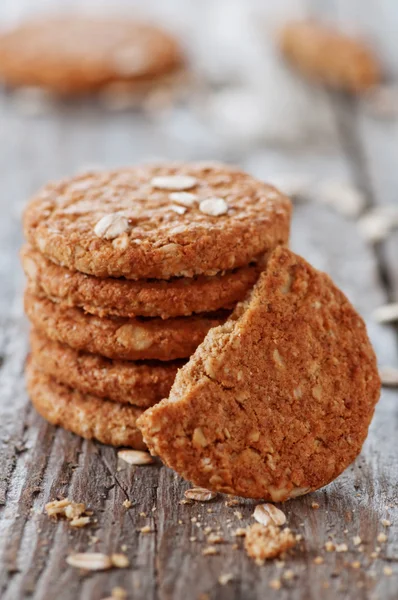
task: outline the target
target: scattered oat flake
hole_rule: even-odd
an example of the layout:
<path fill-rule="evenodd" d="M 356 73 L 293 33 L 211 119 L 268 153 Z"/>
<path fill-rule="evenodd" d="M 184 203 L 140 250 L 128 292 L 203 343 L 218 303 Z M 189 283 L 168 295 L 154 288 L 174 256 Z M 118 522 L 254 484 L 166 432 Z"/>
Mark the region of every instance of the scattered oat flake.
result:
<path fill-rule="evenodd" d="M 398 368 L 386 366 L 379 369 L 379 373 L 381 381 L 383 386 L 388 387 L 398 387 Z"/>
<path fill-rule="evenodd" d="M 207 502 L 215 498 L 216 498 L 217 494 L 205 488 L 196 487 L 186 490 L 184 493 L 185 498 L 189 500 L 193 500 L 203 502 Z"/>
<path fill-rule="evenodd" d="M 360 536 L 354 536 L 352 539 L 354 546 L 359 546 L 362 542 L 362 540 Z"/>
<path fill-rule="evenodd" d="M 347 552 L 348 551 L 348 547 L 347 544 L 343 543 L 339 544 L 337 544 L 335 548 L 335 551 L 339 553 Z"/>
<path fill-rule="evenodd" d="M 393 571 L 391 567 L 387 566 L 385 566 L 384 568 L 383 566 L 383 571 L 384 575 L 389 576 L 391 576 L 393 573 Z"/>
<path fill-rule="evenodd" d="M 139 529 L 140 532 L 144 534 L 150 533 L 152 532 L 152 528 L 148 525 L 146 525 Z"/>
<path fill-rule="evenodd" d="M 386 519 L 382 519 L 381 522 L 382 525 L 386 527 L 390 527 L 391 525 L 391 521 L 390 521 Z"/>
<path fill-rule="evenodd" d="M 365 207 L 365 199 L 362 193 L 356 188 L 347 182 L 330 180 L 322 182 L 314 186 L 313 190 L 309 192 L 310 198 L 318 202 L 329 206 L 338 212 L 348 217 L 358 217 Z"/>
<path fill-rule="evenodd" d="M 170 207 L 170 211 L 171 210 L 177 214 L 182 215 L 186 214 L 187 208 L 177 205 L 171 205 Z"/>
<path fill-rule="evenodd" d="M 66 559 L 66 562 L 71 566 L 76 568 L 80 568 L 85 570 L 98 571 L 106 570 L 112 568 L 113 565 L 110 557 L 104 554 L 100 553 L 77 553 L 69 555 Z"/>
<path fill-rule="evenodd" d="M 389 304 L 383 305 L 377 308 L 373 313 L 373 317 L 377 322 L 382 323 L 386 323 L 393 322 L 398 320 L 398 303 L 391 303 Z"/>
<path fill-rule="evenodd" d="M 282 586 L 281 581 L 278 579 L 274 579 L 269 582 L 269 587 L 272 589 L 276 590 L 280 590 Z"/>
<path fill-rule="evenodd" d="M 114 239 L 119 236 L 125 232 L 129 229 L 129 223 L 127 218 L 123 215 L 119 213 L 114 213 L 106 215 L 100 219 L 97 223 L 94 228 L 94 232 L 98 237 L 110 240 Z"/>
<path fill-rule="evenodd" d="M 218 554 L 218 550 L 213 546 L 209 546 L 205 548 L 204 548 L 202 552 L 202 555 L 205 556 L 210 555 L 214 555 Z"/>
<path fill-rule="evenodd" d="M 286 517 L 285 513 L 272 504 L 262 504 L 256 506 L 253 515 L 252 515 L 257 522 L 263 525 L 267 525 L 271 524 L 280 526 L 286 523 Z"/>
<path fill-rule="evenodd" d="M 316 510 L 320 508 L 320 507 L 319 503 L 315 502 L 312 502 L 311 507 Z"/>
<path fill-rule="evenodd" d="M 226 585 L 234 579 L 234 578 L 233 574 L 229 573 L 227 573 L 219 576 L 218 581 L 222 586 Z"/>
<path fill-rule="evenodd" d="M 336 546 L 333 542 L 329 541 L 328 540 L 325 544 L 325 548 L 327 552 L 331 552 L 335 551 L 336 547 Z"/>
<path fill-rule="evenodd" d="M 315 565 L 316 564 L 319 565 L 324 563 L 324 561 L 323 557 L 319 556 L 315 557 L 313 561 Z"/>
<path fill-rule="evenodd" d="M 131 500 L 127 499 L 125 499 L 123 503 L 123 506 L 127 509 L 131 508 L 132 504 Z"/>
<path fill-rule="evenodd" d="M 187 192 L 174 192 L 169 195 L 169 199 L 174 202 L 188 208 L 194 205 L 198 200 L 198 196 L 195 194 Z"/>
<path fill-rule="evenodd" d="M 177 175 L 172 176 L 162 176 L 154 177 L 151 181 L 151 186 L 157 189 L 178 191 L 182 191 L 190 189 L 197 185 L 198 182 L 197 179 L 191 176 Z"/>
<path fill-rule="evenodd" d="M 212 216 L 220 216 L 226 214 L 228 210 L 228 206 L 224 199 L 216 197 L 212 197 L 201 201 L 199 207 L 200 212 L 207 215 Z"/>
<path fill-rule="evenodd" d="M 377 541 L 380 543 L 385 543 L 387 540 L 388 539 L 386 534 L 384 533 L 379 533 L 377 537 Z"/>
<path fill-rule="evenodd" d="M 135 450 L 120 450 L 117 457 L 131 465 L 144 465 L 153 463 L 154 461 L 150 454 L 147 452 Z"/>
<path fill-rule="evenodd" d="M 389 234 L 391 230 L 391 224 L 386 215 L 367 213 L 358 220 L 358 226 L 364 238 L 371 243 L 375 243 L 384 240 Z"/>
<path fill-rule="evenodd" d="M 115 553 L 111 555 L 112 566 L 119 568 L 126 568 L 130 565 L 128 557 L 124 554 L 119 553 Z"/>

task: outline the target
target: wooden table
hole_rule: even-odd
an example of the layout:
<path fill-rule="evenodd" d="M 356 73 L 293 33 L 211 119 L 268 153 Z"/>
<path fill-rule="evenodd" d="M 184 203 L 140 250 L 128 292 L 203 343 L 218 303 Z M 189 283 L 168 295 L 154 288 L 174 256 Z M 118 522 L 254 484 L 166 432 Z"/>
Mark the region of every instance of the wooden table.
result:
<path fill-rule="evenodd" d="M 125 588 L 130 599 L 189 600 L 319 599 L 388 600 L 398 599 L 398 390 L 384 390 L 361 456 L 343 475 L 325 489 L 283 505 L 290 527 L 304 537 L 296 553 L 282 565 L 273 561 L 259 568 L 244 553 L 241 538 L 234 538 L 231 532 L 252 522 L 253 501 L 241 500 L 238 506 L 227 506 L 223 496 L 209 503 L 179 504 L 189 484 L 160 464 L 135 468 L 118 461 L 115 449 L 87 441 L 47 424 L 31 407 L 24 388 L 23 371 L 27 348 L 27 324 L 21 312 L 23 279 L 16 254 L 21 243 L 20 212 L 28 197 L 44 182 L 92 164 L 108 166 L 138 162 L 153 157 L 231 159 L 266 180 L 271 172 L 308 173 L 320 178 L 346 178 L 363 193 L 368 207 L 397 202 L 398 178 L 397 157 L 398 121 L 374 119 L 356 101 L 321 91 L 308 95 L 308 118 L 315 104 L 322 114 L 320 127 L 329 131 L 326 152 L 315 145 L 246 144 L 244 152 L 221 141 L 199 144 L 190 136 L 192 116 L 186 109 L 159 120 L 137 113 L 107 113 L 95 104 L 60 105 L 35 118 L 25 115 L 12 95 L 0 94 L 0 138 L 1 208 L 0 231 L 0 580 L 3 600 L 33 597 L 38 600 L 99 600 L 106 597 L 116 585 Z M 302 202 L 295 205 L 292 248 L 335 279 L 365 318 L 381 365 L 398 366 L 397 329 L 376 324 L 370 315 L 375 308 L 398 297 L 398 231 L 376 246 L 364 240 L 354 219 L 348 219 L 332 209 L 315 202 Z M 364 30 L 377 35 L 389 67 L 396 68 L 391 52 L 396 35 L 387 15 L 376 7 L 397 11 L 393 3 L 355 2 L 312 2 L 312 12 L 362 23 Z M 65 558 L 71 551 L 117 552 L 124 548 L 132 566 L 102 573 L 86 574 L 66 565 Z M 63 496 L 89 505 L 97 520 L 95 525 L 74 531 L 65 521 L 53 522 L 44 513 L 45 502 Z M 220 527 L 225 540 L 216 556 L 203 556 L 205 526 Z M 324 545 L 328 539 L 348 545 L 348 552 L 325 552 Z M 221 574 L 233 574 L 233 581 L 223 586 L 218 581 Z M 5 17 L 18 3 L 7 2 L 2 10 Z M 137 530 L 148 523 L 154 532 L 143 535 Z M 281 590 L 271 589 L 271 580 L 282 580 Z M 382 532 L 388 535 L 388 542 L 380 544 L 376 536 Z M 378 545 L 381 549 L 376 560 L 370 556 Z M 361 537 L 360 549 L 353 543 L 353 536 Z M 122 504 L 127 498 L 133 503 L 128 511 Z M 316 556 L 324 557 L 324 564 L 313 563 Z M 391 520 L 391 527 L 383 527 L 381 519 Z"/>

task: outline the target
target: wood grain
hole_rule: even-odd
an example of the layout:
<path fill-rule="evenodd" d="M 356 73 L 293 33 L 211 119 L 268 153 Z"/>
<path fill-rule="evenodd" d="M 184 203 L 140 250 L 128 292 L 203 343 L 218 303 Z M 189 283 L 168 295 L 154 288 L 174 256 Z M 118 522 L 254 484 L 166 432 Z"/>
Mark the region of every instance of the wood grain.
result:
<path fill-rule="evenodd" d="M 5 600 L 32 598 L 36 600 L 100 600 L 108 596 L 114 586 L 123 586 L 133 600 L 205 600 L 219 600 L 301 599 L 396 600 L 398 584 L 398 453 L 398 392 L 384 390 L 360 459 L 327 488 L 282 506 L 292 530 L 303 535 L 303 542 L 282 569 L 274 561 L 260 568 L 247 558 L 233 531 L 250 523 L 255 502 L 238 499 L 238 506 L 227 506 L 222 495 L 210 503 L 185 505 L 179 503 L 189 485 L 161 464 L 135 468 L 118 461 L 115 449 L 85 441 L 45 423 L 30 407 L 21 376 L 27 351 L 27 326 L 21 314 L 22 277 L 17 254 L 21 242 L 20 213 L 25 200 L 45 181 L 74 172 L 86 164 L 110 166 L 131 163 L 157 156 L 175 158 L 232 157 L 264 179 L 270 171 L 291 172 L 309 171 L 321 177 L 349 178 L 361 187 L 369 205 L 396 201 L 397 171 L 394 161 L 398 128 L 370 120 L 356 103 L 336 95 L 323 98 L 340 146 L 323 155 L 307 147 L 302 149 L 254 148 L 245 154 L 218 144 L 198 147 L 187 138 L 183 143 L 140 113 L 109 115 L 93 104 L 57 106 L 44 115 L 32 119 L 18 112 L 11 96 L 0 93 L 0 148 L 0 171 L 2 178 L 0 233 L 0 275 L 2 283 L 0 298 L 0 597 Z M 366 319 L 380 364 L 398 364 L 395 329 L 372 322 L 372 310 L 398 293 L 397 244 L 395 235 L 377 249 L 364 242 L 355 223 L 325 207 L 309 202 L 296 205 L 291 247 L 335 279 Z M 94 550 L 109 553 L 123 550 L 130 558 L 130 568 L 86 575 L 66 565 L 65 558 L 72 551 Z M 65 522 L 53 522 L 44 513 L 45 502 L 65 496 L 88 505 L 99 522 L 80 530 L 74 530 Z M 226 542 L 218 546 L 218 556 L 202 556 L 206 525 L 219 530 Z M 326 553 L 322 548 L 328 537 L 348 545 L 348 553 Z M 271 590 L 269 581 L 281 578 L 287 568 L 296 573 L 293 580 L 284 580 L 281 590 Z M 312 2 L 319 14 L 336 15 L 336 3 Z M 235 579 L 225 586 L 218 584 L 220 574 L 231 573 Z M 363 539 L 364 552 L 355 549 L 351 538 L 358 535 Z M 380 545 L 376 538 L 381 531 L 388 533 L 388 542 Z M 137 530 L 148 523 L 154 531 L 144 535 Z M 379 544 L 382 550 L 376 561 L 369 556 Z M 385 517 L 393 523 L 387 531 L 379 521 Z M 317 555 L 324 556 L 324 565 L 312 563 Z M 383 575 L 384 567 L 392 567 L 394 576 Z M 122 506 L 125 498 L 133 502 L 129 511 Z M 360 569 L 352 569 L 351 562 L 360 560 Z M 319 503 L 319 510 L 311 508 L 313 502 Z"/>

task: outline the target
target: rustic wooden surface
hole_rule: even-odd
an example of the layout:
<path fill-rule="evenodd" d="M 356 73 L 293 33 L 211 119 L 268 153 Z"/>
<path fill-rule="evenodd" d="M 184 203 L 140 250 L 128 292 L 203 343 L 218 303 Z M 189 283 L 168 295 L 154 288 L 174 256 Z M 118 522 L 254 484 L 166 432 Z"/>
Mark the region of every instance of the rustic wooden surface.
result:
<path fill-rule="evenodd" d="M 118 461 L 115 449 L 86 441 L 47 424 L 31 408 L 24 389 L 23 370 L 27 349 L 26 326 L 21 307 L 22 276 L 16 254 L 21 243 L 20 214 L 28 196 L 48 179 L 70 174 L 85 166 L 129 164 L 154 157 L 232 159 L 264 179 L 271 173 L 303 173 L 348 180 L 361 188 L 369 206 L 397 202 L 398 174 L 396 159 L 398 121 L 379 121 L 368 114 L 358 102 L 317 91 L 313 96 L 304 86 L 308 115 L 314 102 L 322 108 L 320 130 L 330 132 L 324 153 L 310 145 L 290 147 L 260 143 L 231 147 L 195 126 L 188 110 L 174 113 L 169 122 L 138 113 L 110 114 L 93 104 L 56 106 L 35 117 L 26 116 L 9 93 L 0 93 L 0 165 L 1 181 L 0 258 L 0 545 L 0 596 L 5 600 L 32 598 L 39 600 L 98 600 L 109 596 L 112 588 L 119 585 L 128 591 L 128 598 L 147 600 L 209 600 L 302 599 L 393 600 L 398 598 L 398 390 L 384 390 L 361 457 L 340 477 L 325 489 L 283 505 L 291 528 L 304 536 L 301 545 L 284 567 L 273 562 L 259 568 L 245 556 L 241 539 L 233 538 L 232 530 L 249 524 L 255 503 L 244 499 L 237 506 L 227 507 L 223 496 L 208 504 L 183 505 L 179 503 L 189 485 L 160 464 L 134 468 Z M 398 296 L 398 233 L 392 234 L 386 242 L 373 247 L 362 238 L 355 221 L 310 201 L 295 205 L 292 247 L 316 266 L 327 271 L 344 290 L 367 321 L 380 364 L 398 366 L 397 329 L 376 324 L 370 316 L 374 308 Z M 326 2 L 311 1 L 312 13 L 353 23 L 375 37 L 392 73 L 398 74 L 398 57 L 391 57 L 396 35 L 385 12 L 397 21 L 394 3 L 370 1 Z M 131 568 L 87 575 L 67 566 L 65 558 L 69 552 L 92 550 L 109 553 L 123 549 L 130 559 Z M 73 530 L 64 522 L 54 523 L 42 512 L 46 502 L 64 496 L 89 505 L 99 522 L 80 530 Z M 206 543 L 203 528 L 220 526 L 224 539 L 217 556 L 201 556 Z M 349 545 L 347 553 L 326 553 L 322 547 L 328 539 Z M 18 15 L 17 7 L 29 4 L 7 1 L 0 11 L 0 16 Z M 220 574 L 231 573 L 235 579 L 223 587 L 218 583 Z M 353 546 L 352 537 L 359 535 L 363 541 L 363 553 Z M 388 543 L 379 544 L 376 538 L 381 531 L 388 535 Z M 270 589 L 272 579 L 282 579 L 281 590 Z M 142 534 L 136 530 L 149 523 L 154 533 Z M 292 581 L 282 578 L 288 568 L 296 574 Z M 370 556 L 377 546 L 382 546 L 377 560 Z M 315 565 L 313 558 L 322 555 L 325 564 Z M 381 519 L 391 520 L 391 528 L 383 528 Z M 123 500 L 130 499 L 133 507 L 126 511 Z M 384 568 L 392 567 L 393 576 L 386 576 Z M 362 563 L 358 570 L 350 565 L 355 561 Z M 313 502 L 320 503 L 318 511 L 310 507 Z M 172 2 L 182 10 L 184 3 Z M 196 516 L 202 527 L 191 520 Z"/>

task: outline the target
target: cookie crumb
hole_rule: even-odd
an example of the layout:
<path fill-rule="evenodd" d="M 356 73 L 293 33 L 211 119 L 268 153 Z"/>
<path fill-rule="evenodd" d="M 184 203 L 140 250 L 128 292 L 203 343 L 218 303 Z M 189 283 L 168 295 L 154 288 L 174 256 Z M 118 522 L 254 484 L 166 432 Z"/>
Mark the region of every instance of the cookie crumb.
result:
<path fill-rule="evenodd" d="M 316 564 L 319 565 L 324 563 L 324 561 L 323 557 L 319 556 L 315 557 L 313 561 L 315 565 Z"/>
<path fill-rule="evenodd" d="M 282 576 L 285 580 L 289 581 L 294 579 L 295 575 L 294 571 L 290 570 L 286 570 L 283 574 Z"/>
<path fill-rule="evenodd" d="M 234 511 L 234 515 L 238 520 L 242 520 L 243 518 L 242 512 L 240 511 Z"/>
<path fill-rule="evenodd" d="M 223 543 L 225 542 L 224 538 L 220 535 L 212 533 L 210 534 L 209 534 L 207 538 L 207 542 L 210 544 L 218 544 Z"/>
<path fill-rule="evenodd" d="M 278 579 L 274 579 L 269 582 L 269 587 L 272 589 L 276 590 L 280 590 L 282 586 L 282 584 L 280 580 Z"/>
<path fill-rule="evenodd" d="M 386 534 L 385 533 L 382 533 L 378 534 L 377 538 L 376 538 L 379 543 L 385 543 L 387 540 L 388 539 Z"/>
<path fill-rule="evenodd" d="M 137 531 L 139 531 L 144 534 L 150 533 L 154 531 L 152 529 L 149 525 L 145 525 L 147 526 L 144 526 Z"/>
<path fill-rule="evenodd" d="M 386 566 L 384 567 L 383 568 L 383 574 L 387 576 L 391 576 L 393 573 L 392 567 Z"/>
<path fill-rule="evenodd" d="M 361 567 L 361 563 L 358 561 L 354 561 L 351 563 L 351 567 L 355 569 L 359 569 Z"/>
<path fill-rule="evenodd" d="M 214 555 L 218 554 L 218 550 L 213 546 L 207 546 L 209 547 L 205 547 L 202 551 L 202 554 L 203 556 Z"/>
<path fill-rule="evenodd" d="M 91 521 L 90 516 L 92 516 L 92 511 L 87 511 L 85 503 L 75 503 L 67 498 L 60 500 L 50 502 L 45 505 L 45 510 L 48 516 L 57 518 L 62 517 L 66 518 L 69 522 L 70 526 L 80 528 L 88 525 Z"/>
<path fill-rule="evenodd" d="M 123 554 L 119 553 L 115 553 L 111 555 L 111 561 L 113 566 L 119 568 L 126 568 L 130 565 L 129 560 L 127 556 Z"/>
<path fill-rule="evenodd" d="M 219 576 L 218 581 L 222 586 L 226 585 L 234 579 L 233 574 L 229 573 L 226 573 Z"/>
<path fill-rule="evenodd" d="M 316 510 L 320 508 L 320 507 L 319 503 L 315 502 L 312 502 L 311 507 Z"/>
<path fill-rule="evenodd" d="M 131 508 L 132 504 L 132 503 L 129 499 L 125 499 L 123 503 L 123 506 L 127 509 Z"/>
<path fill-rule="evenodd" d="M 239 505 L 239 500 L 235 499 L 237 498 L 234 498 L 230 499 L 225 502 L 225 506 L 230 507 L 236 506 Z"/>
<path fill-rule="evenodd" d="M 234 531 L 233 535 L 236 537 L 245 537 L 246 535 L 246 529 L 244 528 L 238 528 Z"/>
<path fill-rule="evenodd" d="M 296 540 L 289 528 L 281 529 L 274 525 L 265 526 L 261 524 L 257 523 L 246 528 L 245 547 L 248 555 L 253 558 L 262 560 L 279 556 L 287 550 L 295 546 Z"/>
<path fill-rule="evenodd" d="M 347 544 L 343 543 L 336 545 L 335 550 L 338 553 L 348 552 L 348 548 Z"/>
<path fill-rule="evenodd" d="M 391 525 L 391 521 L 390 521 L 386 519 L 382 519 L 381 522 L 381 524 L 385 527 L 390 527 Z"/>
<path fill-rule="evenodd" d="M 325 548 L 327 552 L 331 552 L 335 551 L 336 547 L 336 546 L 333 542 L 329 541 L 325 543 Z"/>
<path fill-rule="evenodd" d="M 116 600 L 123 600 L 127 598 L 127 591 L 124 589 L 118 586 L 112 589 L 112 598 L 114 598 Z"/>

